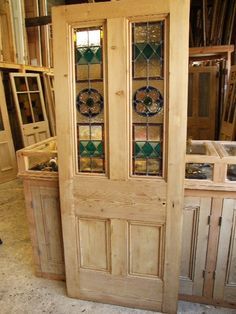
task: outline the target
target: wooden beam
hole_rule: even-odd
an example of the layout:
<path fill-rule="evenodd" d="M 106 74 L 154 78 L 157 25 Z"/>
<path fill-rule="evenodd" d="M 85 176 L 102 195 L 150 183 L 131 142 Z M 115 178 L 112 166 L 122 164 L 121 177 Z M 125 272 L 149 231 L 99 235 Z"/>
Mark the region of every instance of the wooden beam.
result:
<path fill-rule="evenodd" d="M 51 16 L 38 16 L 40 17 L 29 18 L 25 18 L 25 26 L 28 27 L 35 27 L 45 25 L 53 23 L 52 22 Z"/>

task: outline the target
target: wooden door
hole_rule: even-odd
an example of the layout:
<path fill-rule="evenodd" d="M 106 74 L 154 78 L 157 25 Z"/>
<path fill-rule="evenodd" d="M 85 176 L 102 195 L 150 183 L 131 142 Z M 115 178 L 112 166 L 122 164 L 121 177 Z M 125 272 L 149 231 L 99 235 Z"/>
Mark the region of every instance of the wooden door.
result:
<path fill-rule="evenodd" d="M 217 66 L 197 67 L 190 66 L 189 71 L 189 79 L 188 102 L 188 111 L 187 132 L 187 137 L 197 140 L 205 139 L 210 140 L 214 140 L 216 136 L 217 117 L 218 113 L 218 86 L 219 82 L 217 72 L 218 74 L 218 70 Z"/>
<path fill-rule="evenodd" d="M 204 280 L 203 273 L 205 269 L 207 252 L 207 243 L 209 228 L 208 218 L 211 213 L 211 205 L 212 199 L 208 197 L 185 197 L 185 202 L 183 216 L 182 244 L 182 248 L 180 278 L 180 288 L 179 293 L 182 295 L 199 296 L 203 296 Z"/>
<path fill-rule="evenodd" d="M 1 2 L 0 0 L 0 61 L 11 62 L 16 62 L 16 53 L 15 49 L 14 32 L 13 26 L 12 13 L 11 2 L 10 2 L 6 0 L 2 0 Z"/>
<path fill-rule="evenodd" d="M 15 152 L 11 133 L 8 115 L 6 103 L 5 98 L 4 89 L 2 81 L 2 77 L 0 74 L 0 183 L 2 183 L 16 178 L 17 171 L 16 160 Z"/>
<path fill-rule="evenodd" d="M 53 16 L 54 34 L 55 90 L 57 109 L 56 114 L 57 124 L 60 191 L 67 285 L 68 294 L 72 297 L 122 305 L 163 311 L 171 313 L 176 311 L 178 288 L 178 281 L 181 235 L 181 222 L 186 131 L 188 52 L 188 21 L 189 1 L 163 1 L 149 0 L 142 2 L 130 0 L 67 6 L 54 8 Z"/>
<path fill-rule="evenodd" d="M 224 108 L 223 115 L 221 122 L 220 139 L 221 140 L 236 140 L 236 65 L 235 65 L 231 67 L 231 69 L 230 76 L 227 91 Z"/>
<path fill-rule="evenodd" d="M 51 136 L 50 135 L 48 121 L 46 113 L 40 78 L 39 74 L 14 73 L 10 73 L 11 84 L 18 117 L 21 129 L 21 133 L 24 145 L 24 146 L 28 146 L 43 140 Z"/>
<path fill-rule="evenodd" d="M 236 199 L 228 198 L 223 201 L 222 221 L 220 233 L 219 242 L 217 261 L 216 267 L 215 278 L 214 291 L 213 298 L 217 300 L 221 300 L 232 303 L 236 303 L 236 244 Z"/>

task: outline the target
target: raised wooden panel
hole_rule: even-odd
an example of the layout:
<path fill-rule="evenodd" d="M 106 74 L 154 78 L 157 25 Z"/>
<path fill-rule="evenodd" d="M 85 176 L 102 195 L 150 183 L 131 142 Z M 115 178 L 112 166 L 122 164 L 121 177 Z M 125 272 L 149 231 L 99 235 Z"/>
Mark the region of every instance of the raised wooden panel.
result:
<path fill-rule="evenodd" d="M 161 277 L 161 271 L 163 252 L 163 225 L 146 224 L 139 222 L 131 222 L 129 225 L 129 273 L 133 275 L 142 276 L 150 276 Z"/>
<path fill-rule="evenodd" d="M 183 219 L 182 242 L 182 246 L 185 250 L 185 254 L 182 254 L 181 261 L 181 269 L 180 273 L 182 278 L 188 279 L 192 281 L 194 277 L 195 260 L 196 252 L 197 241 L 198 229 L 200 209 L 199 205 L 195 207 L 185 207 L 184 210 Z"/>
<path fill-rule="evenodd" d="M 79 257 L 80 259 L 80 267 L 89 269 L 105 271 L 109 271 L 110 257 L 110 225 L 108 220 L 95 219 L 83 218 L 78 218 L 78 223 L 77 221 L 78 229 Z"/>
<path fill-rule="evenodd" d="M 201 296 L 203 293 L 203 285 L 204 283 L 203 272 L 205 268 L 207 248 L 207 242 L 209 230 L 208 220 L 211 210 L 211 198 L 207 197 L 185 197 L 185 205 L 183 211 L 183 219 L 182 242 L 181 269 L 180 267 L 180 287 L 179 292 L 180 294 Z"/>
<path fill-rule="evenodd" d="M 39 139 L 39 141 L 42 141 L 48 138 L 48 134 L 47 131 L 43 131 L 38 133 Z"/>
<path fill-rule="evenodd" d="M 24 146 L 29 146 L 34 144 L 38 142 L 37 139 L 37 137 L 35 133 L 31 133 L 33 134 L 29 134 L 25 135 L 25 143 L 26 145 Z"/>
<path fill-rule="evenodd" d="M 58 190 L 54 188 L 34 186 L 31 188 L 32 198 L 32 204 L 35 222 L 39 252 L 40 260 L 40 264 L 42 272 L 48 273 L 59 274 L 63 274 L 64 270 L 64 266 L 63 261 L 64 261 L 62 245 L 61 223 L 60 216 L 59 195 Z"/>
<path fill-rule="evenodd" d="M 8 142 L 0 142 L 0 170 L 1 172 L 5 172 L 13 169 L 13 162 L 12 160 L 10 151 Z"/>
<path fill-rule="evenodd" d="M 224 199 L 223 203 L 222 222 L 220 234 L 217 260 L 216 271 L 216 276 L 214 288 L 214 298 L 236 303 L 236 199 Z"/>

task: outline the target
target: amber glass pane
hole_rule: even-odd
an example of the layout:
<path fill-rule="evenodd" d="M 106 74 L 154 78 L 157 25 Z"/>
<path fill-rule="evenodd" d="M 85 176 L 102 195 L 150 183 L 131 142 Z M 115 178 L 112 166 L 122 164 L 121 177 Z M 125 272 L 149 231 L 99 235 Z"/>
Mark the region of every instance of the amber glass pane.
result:
<path fill-rule="evenodd" d="M 103 47 L 102 43 L 103 31 L 101 26 L 96 28 L 80 29 L 75 29 L 75 36 L 76 40 L 75 45 L 75 65 L 76 87 L 77 130 L 78 164 L 78 168 L 79 172 L 96 173 L 105 173 L 105 161 L 104 124 L 104 110 L 103 87 L 103 73 L 102 69 L 103 65 Z"/>
<path fill-rule="evenodd" d="M 39 90 L 38 86 L 38 82 L 36 77 L 27 77 L 28 84 L 29 90 L 30 91 L 37 91 Z"/>
<path fill-rule="evenodd" d="M 31 110 L 28 94 L 24 93 L 26 94 L 18 94 L 18 98 L 21 115 L 23 125 L 24 124 L 33 123 L 32 113 Z"/>
<path fill-rule="evenodd" d="M 27 87 L 25 77 L 14 77 L 16 89 L 17 92 L 27 91 Z"/>
<path fill-rule="evenodd" d="M 133 74 L 132 89 L 133 93 L 132 98 L 132 113 L 133 135 L 132 152 L 133 150 L 133 174 L 137 175 L 156 176 L 162 176 L 163 144 L 164 103 L 164 21 L 155 22 L 133 23 L 132 26 L 132 76 Z"/>
<path fill-rule="evenodd" d="M 40 94 L 38 93 L 30 93 L 31 102 L 33 111 L 34 118 L 35 122 L 44 121 L 44 117 L 42 109 L 41 99 L 40 98 Z"/>

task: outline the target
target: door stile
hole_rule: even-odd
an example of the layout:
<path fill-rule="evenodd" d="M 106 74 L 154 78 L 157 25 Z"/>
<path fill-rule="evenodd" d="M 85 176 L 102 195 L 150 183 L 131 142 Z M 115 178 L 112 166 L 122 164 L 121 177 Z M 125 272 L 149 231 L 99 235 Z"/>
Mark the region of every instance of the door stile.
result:
<path fill-rule="evenodd" d="M 174 313 L 177 309 L 178 281 L 174 280 L 179 274 L 181 246 L 182 215 L 184 188 L 184 166 L 186 143 L 185 144 L 187 125 L 187 104 L 188 70 L 188 43 L 189 29 L 188 16 L 190 1 L 177 0 L 170 2 L 170 23 L 169 46 L 169 104 L 168 147 L 167 174 L 167 210 L 165 254 L 164 280 L 163 303 L 163 312 Z M 183 49 L 178 49 L 179 45 Z"/>
<path fill-rule="evenodd" d="M 74 97 L 72 77 L 72 69 L 73 69 L 71 57 L 71 30 L 68 26 L 66 19 L 66 10 L 64 7 L 62 10 L 58 10 L 58 18 L 54 19 L 53 22 L 54 58 L 55 64 L 61 65 L 54 68 L 55 80 L 55 91 L 63 91 L 63 93 L 55 93 L 55 103 L 62 103 L 60 110 L 56 110 L 56 131 L 59 135 L 57 139 L 58 150 L 59 177 L 59 189 L 61 197 L 60 198 L 62 221 L 62 229 L 65 255 L 66 283 L 68 293 L 72 296 L 77 297 L 74 292 L 79 284 L 79 280 L 75 282 L 74 270 L 77 268 L 76 259 L 77 255 L 76 250 L 77 245 L 76 240 L 76 222 L 74 214 L 74 202 L 72 202 L 73 196 L 72 192 L 73 190 L 73 163 L 75 162 L 73 158 L 74 154 L 74 142 L 75 136 L 73 130 L 73 115 Z M 60 32 L 54 31 L 56 29 L 60 29 Z M 68 60 L 65 62 L 61 62 L 61 60 Z M 54 12 L 59 8 L 55 8 Z M 71 158 L 66 157 L 71 155 Z"/>
<path fill-rule="evenodd" d="M 127 180 L 129 171 L 128 168 L 129 145 L 128 140 L 128 128 L 127 124 L 128 118 L 128 103 L 127 98 L 128 92 L 127 79 L 126 77 L 128 72 L 127 63 L 127 32 L 128 24 L 126 18 L 114 18 L 107 20 L 107 40 L 108 52 L 107 56 L 108 78 L 108 111 L 109 131 L 109 178 L 112 180 Z"/>

